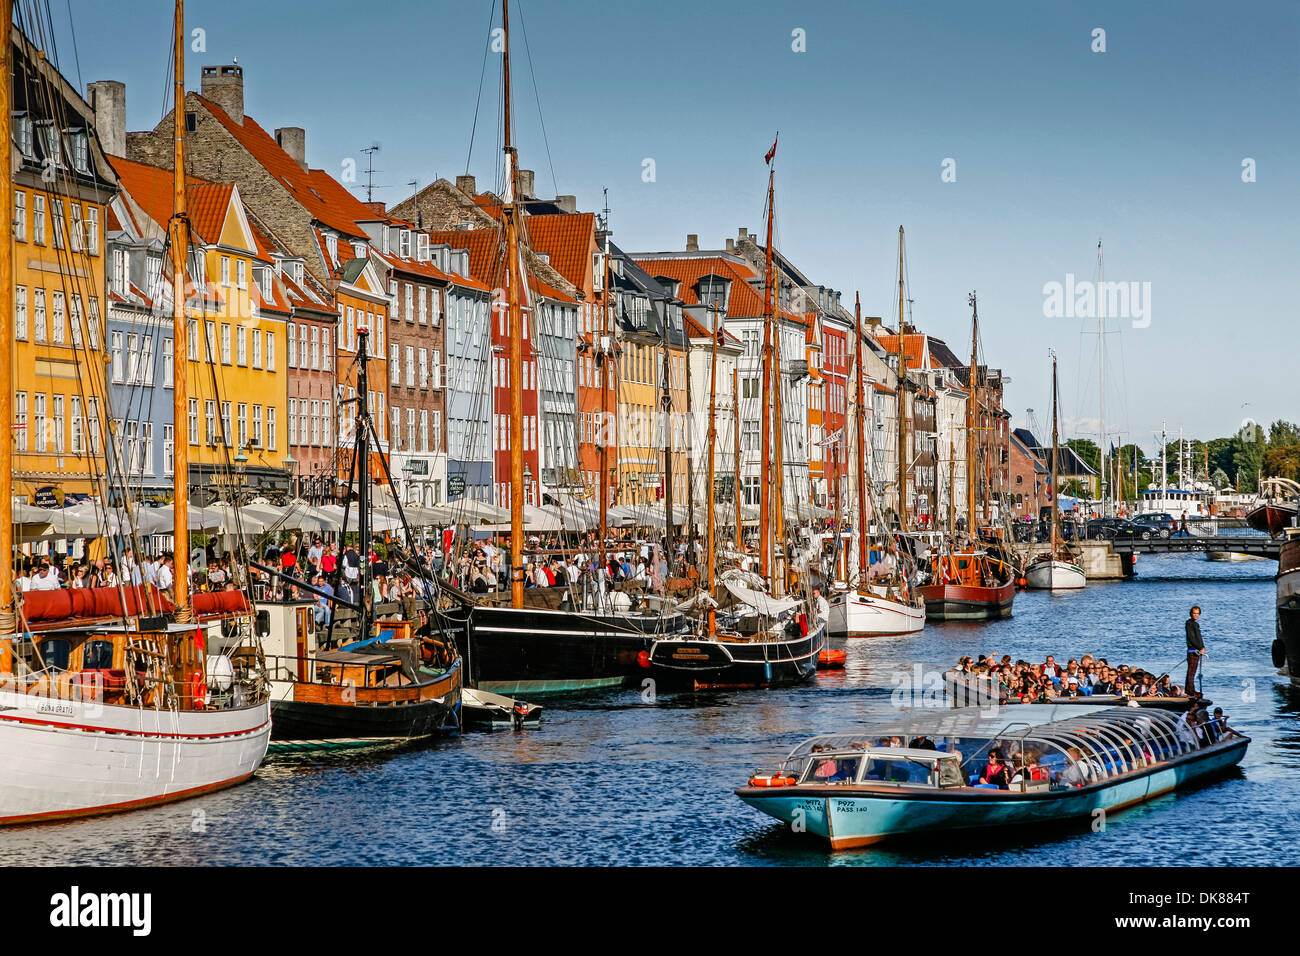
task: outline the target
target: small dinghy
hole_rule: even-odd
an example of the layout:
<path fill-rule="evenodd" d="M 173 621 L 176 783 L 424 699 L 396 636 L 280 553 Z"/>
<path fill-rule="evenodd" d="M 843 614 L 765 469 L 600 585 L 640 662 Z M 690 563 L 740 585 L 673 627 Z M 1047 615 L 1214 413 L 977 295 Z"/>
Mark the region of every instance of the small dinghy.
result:
<path fill-rule="evenodd" d="M 534 729 L 540 726 L 543 707 L 539 705 L 513 699 L 503 695 L 472 688 L 463 688 L 461 700 L 461 720 L 463 729 L 495 730 L 500 729 Z"/>

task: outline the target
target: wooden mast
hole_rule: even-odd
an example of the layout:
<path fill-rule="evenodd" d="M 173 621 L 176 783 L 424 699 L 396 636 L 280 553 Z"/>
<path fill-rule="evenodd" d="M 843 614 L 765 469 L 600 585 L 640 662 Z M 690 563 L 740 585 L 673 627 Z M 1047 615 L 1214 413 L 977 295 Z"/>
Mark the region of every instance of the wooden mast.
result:
<path fill-rule="evenodd" d="M 189 477 L 188 392 L 188 331 L 185 290 L 190 228 L 186 205 L 185 176 L 185 109 L 184 60 L 186 48 L 184 28 L 184 0 L 176 0 L 174 19 L 174 108 L 173 213 L 170 223 L 170 245 L 172 276 L 174 360 L 173 365 L 174 481 L 174 602 L 179 620 L 186 621 L 189 616 L 189 586 L 188 481 Z"/>
<path fill-rule="evenodd" d="M 0 633 L 13 633 L 17 628 L 13 617 L 14 599 L 13 590 L 14 540 L 12 520 L 13 448 L 13 361 L 7 354 L 0 362 L 0 426 L 0 503 L 4 510 L 0 517 Z M 5 144 L 11 142 L 12 96 L 14 64 L 12 41 L 12 0 L 0 0 L 0 130 Z M 12 228 L 0 230 L 0 329 L 0 342 L 11 343 L 14 339 L 12 292 L 13 286 L 13 237 Z M 11 171 L 7 168 L 0 180 L 0 208 L 13 210 L 13 187 Z"/>
<path fill-rule="evenodd" d="M 761 403 L 761 454 L 759 474 L 760 493 L 759 544 L 760 573 L 770 584 L 772 571 L 771 523 L 772 493 L 770 478 L 772 449 L 772 421 L 767 408 L 772 391 L 773 315 L 775 310 L 773 297 L 772 264 L 772 207 L 774 192 L 774 167 L 769 172 L 768 216 L 766 233 L 764 334 L 762 348 L 761 385 L 759 399 Z"/>
<path fill-rule="evenodd" d="M 665 561 L 668 577 L 673 577 L 675 549 L 673 529 L 674 515 L 674 477 L 672 465 L 673 442 L 672 437 L 672 421 L 671 372 L 669 342 L 670 310 L 669 300 L 666 296 L 663 301 L 662 330 L 662 340 L 663 360 L 662 364 L 663 386 L 661 401 L 662 416 L 661 420 L 664 424 L 664 471 L 663 475 L 665 516 Z"/>
<path fill-rule="evenodd" d="M 861 324 L 860 294 L 855 293 L 855 324 L 856 406 L 857 452 L 857 496 L 858 512 L 857 521 L 859 545 L 859 580 L 866 573 L 869 562 L 866 506 L 866 490 L 867 474 L 865 465 L 864 390 L 864 381 L 862 357 L 863 339 Z"/>
<path fill-rule="evenodd" d="M 966 486 L 968 511 L 967 518 L 967 531 L 970 538 L 974 541 L 976 504 L 975 497 L 975 452 L 974 443 L 976 439 L 977 361 L 978 326 L 977 297 L 976 292 L 971 292 L 968 297 L 972 310 L 972 342 L 968 399 L 967 408 Z"/>
<path fill-rule="evenodd" d="M 733 447 L 735 466 L 733 485 L 733 494 L 735 513 L 735 545 L 738 553 L 744 554 L 742 502 L 742 465 L 741 442 L 740 395 L 738 381 L 738 372 L 739 360 L 733 366 Z"/>
<path fill-rule="evenodd" d="M 718 342 L 720 331 L 718 327 L 718 310 L 713 308 L 711 361 L 709 383 L 709 416 L 707 474 L 706 559 L 707 591 L 711 599 L 714 593 L 716 552 L 715 547 L 715 446 L 717 434 L 716 423 L 716 385 Z M 716 620 L 715 609 L 711 605 L 707 614 L 708 631 L 711 635 L 716 632 Z"/>
<path fill-rule="evenodd" d="M 612 332 L 610 326 L 611 313 L 610 302 L 609 224 L 606 218 L 605 228 L 603 274 L 603 301 L 601 331 L 601 341 L 597 350 L 598 373 L 603 365 L 603 374 L 599 379 L 601 390 L 601 418 L 596 433 L 600 445 L 599 518 L 599 548 L 601 567 L 606 567 L 607 513 L 609 498 L 609 469 L 608 456 L 609 434 L 606 430 L 607 424 L 609 393 L 612 389 L 617 363 L 614 356 Z M 605 352 L 606 341 L 611 347 Z"/>
<path fill-rule="evenodd" d="M 904 287 L 903 270 L 904 266 L 903 253 L 904 230 L 901 224 L 899 230 L 899 268 L 898 327 L 899 332 L 898 355 L 898 380 L 897 403 L 898 431 L 898 495 L 897 510 L 899 518 L 899 532 L 906 532 L 908 521 L 907 490 L 907 455 L 906 440 L 907 436 L 906 391 L 907 374 L 905 364 Z"/>
<path fill-rule="evenodd" d="M 1057 540 L 1058 536 L 1057 505 L 1058 464 L 1059 460 L 1058 447 L 1058 415 L 1057 406 L 1058 398 L 1057 369 L 1057 359 L 1054 351 L 1049 350 L 1052 358 L 1053 373 L 1052 378 L 1052 455 L 1050 533 L 1050 550 L 1049 559 L 1054 561 L 1057 556 Z"/>
<path fill-rule="evenodd" d="M 506 199 L 503 210 L 507 249 L 506 259 L 509 312 L 509 359 L 511 476 L 511 602 L 514 609 L 522 608 L 524 599 L 523 464 L 522 325 L 520 294 L 522 279 L 520 275 L 517 195 L 517 162 L 511 136 L 511 79 L 509 53 L 508 0 L 502 0 L 503 20 L 503 148 L 506 164 Z"/>

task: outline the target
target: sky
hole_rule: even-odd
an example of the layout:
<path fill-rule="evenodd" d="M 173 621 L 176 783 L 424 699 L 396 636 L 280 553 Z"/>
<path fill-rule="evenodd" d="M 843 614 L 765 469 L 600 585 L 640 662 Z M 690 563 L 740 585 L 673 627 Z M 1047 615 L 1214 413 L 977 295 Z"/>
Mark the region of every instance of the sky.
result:
<path fill-rule="evenodd" d="M 1050 348 L 1060 357 L 1061 414 L 1067 434 L 1097 438 L 1102 393 L 1109 436 L 1155 449 L 1161 427 L 1204 439 L 1235 433 L 1244 420 L 1300 419 L 1295 255 L 1300 251 L 1300 5 L 1287 2 L 864 2 L 519 0 L 510 8 L 516 127 L 522 167 L 535 169 L 538 195 L 575 194 L 582 210 L 600 210 L 606 188 L 616 242 L 629 251 L 683 249 L 687 233 L 699 234 L 701 248 L 719 248 L 742 227 L 763 229 L 767 150 L 778 130 L 776 244 L 814 281 L 862 298 L 864 313 L 897 321 L 897 227 L 904 226 L 911 322 L 969 354 L 969 291 L 978 291 L 982 360 L 1004 370 L 1013 424 L 1050 429 Z M 499 1 L 396 0 L 360 5 L 351 0 L 189 0 L 187 86 L 198 90 L 200 66 L 238 61 L 245 71 L 245 110 L 265 128 L 304 126 L 309 163 L 342 178 L 351 160 L 365 183 L 363 147 L 377 144 L 374 198 L 394 205 L 420 184 L 470 171 L 489 189 L 499 180 L 500 56 L 490 50 L 490 28 L 501 25 Z M 114 78 L 127 84 L 128 129 L 152 128 L 167 111 L 171 1 L 50 0 L 60 67 L 75 83 Z M 1104 394 L 1100 382 L 1097 307 L 1053 308 L 1050 284 L 1073 288 L 1096 281 L 1100 240 L 1105 279 L 1133 292 L 1127 311 L 1106 311 Z"/>

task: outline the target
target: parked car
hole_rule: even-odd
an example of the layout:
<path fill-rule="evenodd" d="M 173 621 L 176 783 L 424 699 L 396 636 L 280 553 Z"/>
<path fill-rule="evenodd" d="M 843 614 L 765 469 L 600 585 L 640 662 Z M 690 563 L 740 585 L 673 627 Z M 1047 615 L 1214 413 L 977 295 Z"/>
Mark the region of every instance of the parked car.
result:
<path fill-rule="evenodd" d="M 1134 524 L 1152 528 L 1162 538 L 1168 538 L 1172 534 L 1177 532 L 1179 528 L 1179 521 L 1167 513 L 1147 513 L 1135 516 L 1132 520 Z"/>
<path fill-rule="evenodd" d="M 1135 523 L 1126 519 L 1114 518 L 1100 518 L 1089 521 L 1086 527 L 1087 537 L 1091 539 L 1132 539 L 1149 540 L 1158 535 L 1158 530 L 1151 527 Z"/>

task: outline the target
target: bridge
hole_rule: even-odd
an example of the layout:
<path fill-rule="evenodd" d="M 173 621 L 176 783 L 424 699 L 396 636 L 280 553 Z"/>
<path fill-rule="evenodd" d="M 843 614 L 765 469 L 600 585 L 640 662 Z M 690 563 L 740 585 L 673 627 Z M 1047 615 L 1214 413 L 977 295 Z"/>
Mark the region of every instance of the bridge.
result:
<path fill-rule="evenodd" d="M 1153 538 L 1149 540 L 1119 539 L 1110 541 L 1113 550 L 1117 555 L 1182 553 L 1216 551 L 1248 554 L 1277 560 L 1282 540 L 1256 535 L 1224 536 L 1172 536 L 1168 538 Z"/>

